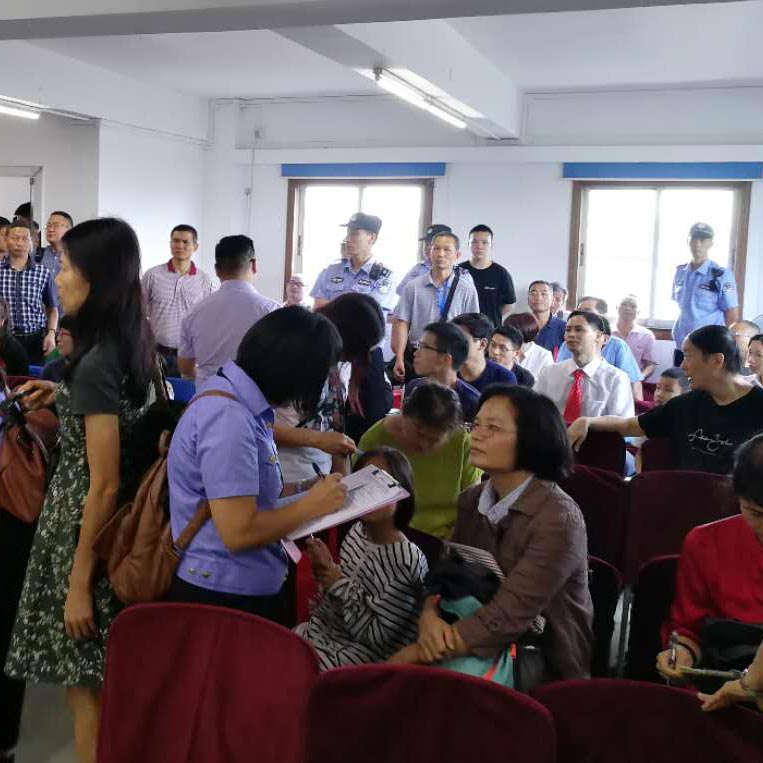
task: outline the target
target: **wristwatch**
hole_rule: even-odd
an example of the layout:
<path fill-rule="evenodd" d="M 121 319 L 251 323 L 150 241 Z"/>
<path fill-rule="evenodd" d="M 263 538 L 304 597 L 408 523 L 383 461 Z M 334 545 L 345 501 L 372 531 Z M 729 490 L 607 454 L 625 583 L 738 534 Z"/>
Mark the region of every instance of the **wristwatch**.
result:
<path fill-rule="evenodd" d="M 747 685 L 747 679 L 749 672 L 749 667 L 743 671 L 739 681 L 741 689 L 742 688 L 746 695 L 755 700 L 763 700 L 763 690 L 750 689 Z"/>

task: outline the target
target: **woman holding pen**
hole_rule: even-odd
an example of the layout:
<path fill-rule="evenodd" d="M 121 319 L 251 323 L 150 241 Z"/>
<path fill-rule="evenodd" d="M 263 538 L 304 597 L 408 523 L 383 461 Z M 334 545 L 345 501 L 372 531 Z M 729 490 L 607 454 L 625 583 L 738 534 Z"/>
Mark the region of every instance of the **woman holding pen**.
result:
<path fill-rule="evenodd" d="M 235 361 L 228 361 L 203 389 L 220 394 L 201 398 L 191 405 L 174 432 L 168 458 L 171 524 L 175 539 L 205 499 L 210 502 L 211 516 L 185 550 L 168 596 L 169 600 L 228 606 L 275 620 L 280 610 L 278 596 L 287 573 L 287 558 L 280 541 L 303 523 L 339 509 L 345 501 L 346 490 L 335 473 L 317 481 L 304 497 L 278 509 L 277 500 L 285 493 L 281 472 L 273 437 L 274 407 L 292 404 L 304 416 L 313 416 L 329 371 L 340 357 L 343 342 L 330 320 L 294 305 L 277 310 L 258 321 L 243 338 Z"/>

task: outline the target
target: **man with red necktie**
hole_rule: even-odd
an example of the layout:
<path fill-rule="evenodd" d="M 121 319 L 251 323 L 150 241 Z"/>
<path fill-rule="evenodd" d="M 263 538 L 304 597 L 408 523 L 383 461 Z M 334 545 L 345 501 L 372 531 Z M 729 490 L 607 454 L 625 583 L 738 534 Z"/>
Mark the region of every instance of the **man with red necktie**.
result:
<path fill-rule="evenodd" d="M 566 324 L 565 341 L 571 353 L 571 358 L 547 367 L 540 373 L 535 389 L 553 400 L 568 425 L 581 416 L 617 415 L 630 417 L 634 415 L 634 404 L 630 380 L 626 374 L 603 359 L 600 352 L 604 341 L 604 326 L 600 317 L 593 312 L 577 310 L 571 313 Z"/>

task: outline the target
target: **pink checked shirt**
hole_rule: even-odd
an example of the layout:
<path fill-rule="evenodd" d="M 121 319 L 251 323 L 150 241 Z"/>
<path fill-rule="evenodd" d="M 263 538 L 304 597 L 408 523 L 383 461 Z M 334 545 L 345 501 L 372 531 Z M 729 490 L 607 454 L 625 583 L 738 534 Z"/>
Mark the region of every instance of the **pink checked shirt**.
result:
<path fill-rule="evenodd" d="M 615 326 L 613 329 L 613 335 L 622 339 L 627 343 L 633 354 L 640 369 L 642 370 L 648 365 L 655 362 L 655 336 L 651 330 L 635 323 L 633 328 L 627 336 L 623 335 Z"/>
<path fill-rule="evenodd" d="M 210 276 L 201 270 L 192 262 L 189 271 L 184 275 L 180 275 L 175 269 L 171 259 L 168 263 L 156 266 L 146 271 L 142 279 L 142 285 L 147 305 L 149 319 L 157 343 L 170 348 L 179 348 L 181 320 L 191 307 L 214 291 L 214 283 Z"/>

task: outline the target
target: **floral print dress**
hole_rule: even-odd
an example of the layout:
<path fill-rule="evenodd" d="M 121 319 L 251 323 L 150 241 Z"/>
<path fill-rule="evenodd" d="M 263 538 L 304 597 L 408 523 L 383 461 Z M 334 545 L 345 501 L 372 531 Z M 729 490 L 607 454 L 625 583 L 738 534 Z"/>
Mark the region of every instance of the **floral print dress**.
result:
<path fill-rule="evenodd" d="M 99 688 L 102 683 L 107 639 L 111 623 L 120 608 L 106 575 L 96 576 L 93 585 L 94 615 L 97 635 L 94 639 L 74 641 L 67 636 L 64 626 L 64 609 L 69 587 L 69 577 L 78 540 L 84 503 L 89 489 L 89 469 L 87 460 L 84 417 L 73 413 L 71 406 L 71 388 L 61 383 L 56 394 L 56 405 L 61 427 L 61 454 L 58 466 L 49 486 L 38 523 L 5 667 L 8 676 L 38 683 L 49 683 L 73 687 Z M 148 406 L 136 407 L 122 397 L 119 416 L 121 468 L 122 479 L 129 473 L 130 441 L 133 428 Z"/>

